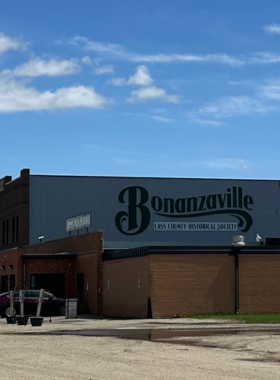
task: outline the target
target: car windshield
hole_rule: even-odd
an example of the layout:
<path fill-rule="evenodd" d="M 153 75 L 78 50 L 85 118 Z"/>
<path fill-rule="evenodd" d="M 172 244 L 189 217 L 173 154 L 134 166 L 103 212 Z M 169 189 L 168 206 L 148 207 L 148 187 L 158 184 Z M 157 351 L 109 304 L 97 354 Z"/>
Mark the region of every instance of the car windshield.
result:
<path fill-rule="evenodd" d="M 24 297 L 27 298 L 34 298 L 38 299 L 40 294 L 40 291 L 38 290 L 25 290 L 24 293 Z M 57 298 L 54 295 L 48 292 L 44 292 L 44 299 L 55 298 Z M 14 297 L 18 298 L 19 296 L 19 292 L 15 292 L 17 293 L 14 293 Z M 8 294 L 9 296 L 9 292 L 5 293 L 2 294 Z"/>
<path fill-rule="evenodd" d="M 9 292 L 3 292 L 5 293 L 1 293 L 0 296 L 0 297 L 9 295 L 11 293 Z"/>
<path fill-rule="evenodd" d="M 25 290 L 24 293 L 24 298 L 27 299 L 39 299 L 40 291 L 38 290 Z M 48 292 L 44 292 L 44 300 L 55 299 L 57 298 L 53 295 L 54 294 Z M 8 292 L 0 294 L 0 298 L 2 296 L 10 296 L 10 292 Z M 18 299 L 19 297 L 20 292 L 16 292 L 15 294 L 14 292 L 14 298 Z"/>

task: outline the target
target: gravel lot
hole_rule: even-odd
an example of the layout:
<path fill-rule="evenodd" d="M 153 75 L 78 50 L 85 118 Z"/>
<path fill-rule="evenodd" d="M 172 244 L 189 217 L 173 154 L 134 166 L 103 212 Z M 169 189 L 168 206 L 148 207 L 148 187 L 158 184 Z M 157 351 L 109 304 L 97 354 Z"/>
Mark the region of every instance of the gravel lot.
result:
<path fill-rule="evenodd" d="M 279 379 L 280 345 L 280 325 L 255 325 L 237 324 L 224 321 L 185 319 L 125 320 L 112 320 L 86 319 L 66 320 L 61 317 L 54 317 L 51 324 L 47 317 L 42 327 L 7 325 L 5 319 L 0 319 L 1 360 L 0 379 L 37 379 L 134 379 L 216 379 Z M 137 339 L 121 339 L 117 337 L 87 336 L 94 333 L 95 329 L 100 333 L 115 334 L 142 333 L 145 338 L 160 340 L 160 342 Z M 191 336 L 165 338 L 164 329 L 172 336 L 174 330 L 190 334 Z M 228 334 L 227 330 L 231 330 L 232 334 Z"/>

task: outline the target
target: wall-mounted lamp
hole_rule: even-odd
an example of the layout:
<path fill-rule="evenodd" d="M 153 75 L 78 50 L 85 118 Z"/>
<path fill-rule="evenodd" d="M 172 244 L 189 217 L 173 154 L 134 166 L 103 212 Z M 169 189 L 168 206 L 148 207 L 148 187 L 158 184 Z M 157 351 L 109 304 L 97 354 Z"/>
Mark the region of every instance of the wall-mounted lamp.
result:
<path fill-rule="evenodd" d="M 41 242 L 44 237 L 45 236 L 38 236 L 39 242 Z"/>
<path fill-rule="evenodd" d="M 1 270 L 5 270 L 5 265 L 2 265 L 0 268 Z"/>
<path fill-rule="evenodd" d="M 13 265 L 8 265 L 8 269 L 13 269 Z"/>

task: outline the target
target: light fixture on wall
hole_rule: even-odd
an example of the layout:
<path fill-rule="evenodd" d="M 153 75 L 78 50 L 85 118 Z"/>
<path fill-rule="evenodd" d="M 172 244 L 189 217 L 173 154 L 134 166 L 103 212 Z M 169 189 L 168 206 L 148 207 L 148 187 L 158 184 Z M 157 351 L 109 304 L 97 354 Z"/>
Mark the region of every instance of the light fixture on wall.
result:
<path fill-rule="evenodd" d="M 13 269 L 13 265 L 10 265 L 9 264 L 8 269 Z"/>
<path fill-rule="evenodd" d="M 2 265 L 0 268 L 1 270 L 5 270 L 5 265 Z"/>

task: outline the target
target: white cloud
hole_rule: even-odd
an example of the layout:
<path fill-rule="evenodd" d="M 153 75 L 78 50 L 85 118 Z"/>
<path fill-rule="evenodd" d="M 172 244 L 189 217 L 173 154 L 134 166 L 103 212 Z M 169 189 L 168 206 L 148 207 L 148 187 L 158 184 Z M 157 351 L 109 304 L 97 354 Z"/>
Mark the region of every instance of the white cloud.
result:
<path fill-rule="evenodd" d="M 201 165 L 207 166 L 213 168 L 224 169 L 228 168 L 229 169 L 235 169 L 252 170 L 252 167 L 246 163 L 246 161 L 242 159 L 238 159 L 224 158 L 225 159 L 221 159 L 209 160 L 201 161 Z"/>
<path fill-rule="evenodd" d="M 274 100 L 280 100 L 280 81 L 278 80 L 279 81 L 275 81 L 269 85 L 263 86 L 260 89 L 260 95 L 261 95 L 266 98 Z"/>
<path fill-rule="evenodd" d="M 210 62 L 230 65 L 233 66 L 240 66 L 246 63 L 242 59 L 223 54 L 154 54 L 150 55 L 131 52 L 126 50 L 123 46 L 118 44 L 106 43 L 91 41 L 84 37 L 77 36 L 68 43 L 79 46 L 88 51 L 93 51 L 107 56 L 113 58 L 135 62 L 142 63 L 151 63 L 156 62 L 161 63 L 184 62 Z"/>
<path fill-rule="evenodd" d="M 280 34 L 280 24 L 272 24 L 264 26 L 265 33 L 266 32 L 270 34 Z"/>
<path fill-rule="evenodd" d="M 147 67 L 143 65 L 137 67 L 136 72 L 134 75 L 129 78 L 127 83 L 130 85 L 134 85 L 147 86 L 151 85 L 153 82 L 153 80 L 150 75 Z"/>
<path fill-rule="evenodd" d="M 232 116 L 242 115 L 259 114 L 263 114 L 273 110 L 274 108 L 266 105 L 261 101 L 257 99 L 246 96 L 238 96 L 234 97 L 227 97 L 218 99 L 214 102 L 209 104 L 206 106 L 199 109 L 200 114 L 205 115 L 211 115 L 217 118 L 224 118 Z"/>
<path fill-rule="evenodd" d="M 195 120 L 192 120 L 192 122 L 202 125 L 218 127 L 223 125 L 225 124 L 221 122 L 216 120 L 197 119 L 193 119 Z"/>
<path fill-rule="evenodd" d="M 196 161 L 185 161 L 180 164 L 183 166 L 201 166 L 210 168 L 215 169 L 226 169 L 253 170 L 252 166 L 246 160 L 237 158 L 222 158 L 218 159 L 208 159 Z"/>
<path fill-rule="evenodd" d="M 12 70 L 5 70 L 0 74 L 4 75 L 33 77 L 44 76 L 42 75 L 51 76 L 56 76 L 67 75 L 76 73 L 80 71 L 80 66 L 77 59 L 63 60 L 54 59 L 46 60 L 40 58 L 36 58 L 19 66 Z"/>
<path fill-rule="evenodd" d="M 257 52 L 254 57 L 251 58 L 249 63 L 263 64 L 278 63 L 280 62 L 280 55 L 275 53 L 267 52 Z"/>
<path fill-rule="evenodd" d="M 162 117 L 156 116 L 152 116 L 153 119 L 160 122 L 167 123 L 174 122 L 174 120 L 172 119 Z"/>
<path fill-rule="evenodd" d="M 122 157 L 111 157 L 111 159 L 115 162 L 119 164 L 126 164 L 124 165 L 130 164 L 128 165 L 132 164 L 136 164 L 137 162 L 136 160 L 124 158 Z"/>
<path fill-rule="evenodd" d="M 252 166 L 251 166 L 247 164 L 243 164 L 242 167 L 242 169 L 252 171 L 253 170 Z"/>
<path fill-rule="evenodd" d="M 165 89 L 159 88 L 155 86 L 151 86 L 153 87 L 143 87 L 138 90 L 134 91 L 131 92 L 131 97 L 129 97 L 126 101 L 135 103 L 136 102 L 144 102 L 158 100 L 170 103 L 179 103 L 180 101 L 179 96 L 177 95 L 169 95 L 167 94 Z"/>
<path fill-rule="evenodd" d="M 167 110 L 164 108 L 156 108 L 156 110 L 155 108 L 153 112 L 155 113 L 162 114 L 166 113 Z"/>
<path fill-rule="evenodd" d="M 107 99 L 96 92 L 92 87 L 76 86 L 60 88 L 53 92 L 49 91 L 40 92 L 31 87 L 25 87 L 21 82 L 0 80 L 0 112 L 4 113 L 26 111 L 30 111 L 51 110 L 77 107 L 98 108 L 102 108 L 111 102 L 109 99 Z"/>
<path fill-rule="evenodd" d="M 4 53 L 9 50 L 16 50 L 25 49 L 26 45 L 19 40 L 11 38 L 12 37 L 7 36 L 2 33 L 0 33 L 0 55 Z"/>
<path fill-rule="evenodd" d="M 69 43 L 78 46 L 87 51 L 93 51 L 101 55 L 112 59 L 116 59 L 140 63 L 173 63 L 177 62 L 188 63 L 206 63 L 223 64 L 235 67 L 246 65 L 271 64 L 280 62 L 280 55 L 272 52 L 257 52 L 248 56 L 241 56 L 237 57 L 222 53 L 210 54 L 194 54 L 190 53 L 180 54 L 167 53 L 149 54 L 142 54 L 126 50 L 124 46 L 118 44 L 106 43 L 91 41 L 84 37 L 76 37 L 67 43 Z M 274 30 L 275 34 L 279 27 L 280 31 L 280 25 L 276 24 L 271 26 L 267 26 L 269 30 Z"/>
<path fill-rule="evenodd" d="M 95 75 L 100 75 L 108 73 L 114 73 L 114 67 L 112 65 L 109 65 L 105 66 L 99 67 L 94 70 Z"/>
<path fill-rule="evenodd" d="M 86 56 L 81 59 L 82 63 L 86 64 L 87 65 L 91 65 L 92 62 L 90 57 L 88 56 Z"/>
<path fill-rule="evenodd" d="M 130 61 L 146 63 L 165 63 L 182 62 L 189 63 L 196 62 L 200 63 L 206 62 L 223 64 L 227 64 L 231 66 L 239 66 L 244 65 L 244 61 L 238 58 L 232 57 L 225 54 L 165 54 L 159 54 L 149 55 L 137 54 L 131 53 L 129 57 Z"/>
<path fill-rule="evenodd" d="M 143 65 L 141 65 L 136 68 L 136 72 L 134 75 L 130 76 L 128 80 L 124 78 L 114 78 L 108 82 L 116 86 L 127 85 L 150 86 L 153 82 L 153 80 L 150 75 L 147 67 Z"/>
<path fill-rule="evenodd" d="M 116 86 L 122 86 L 127 84 L 127 80 L 126 82 L 125 78 L 114 78 L 112 79 L 107 82 Z"/>

